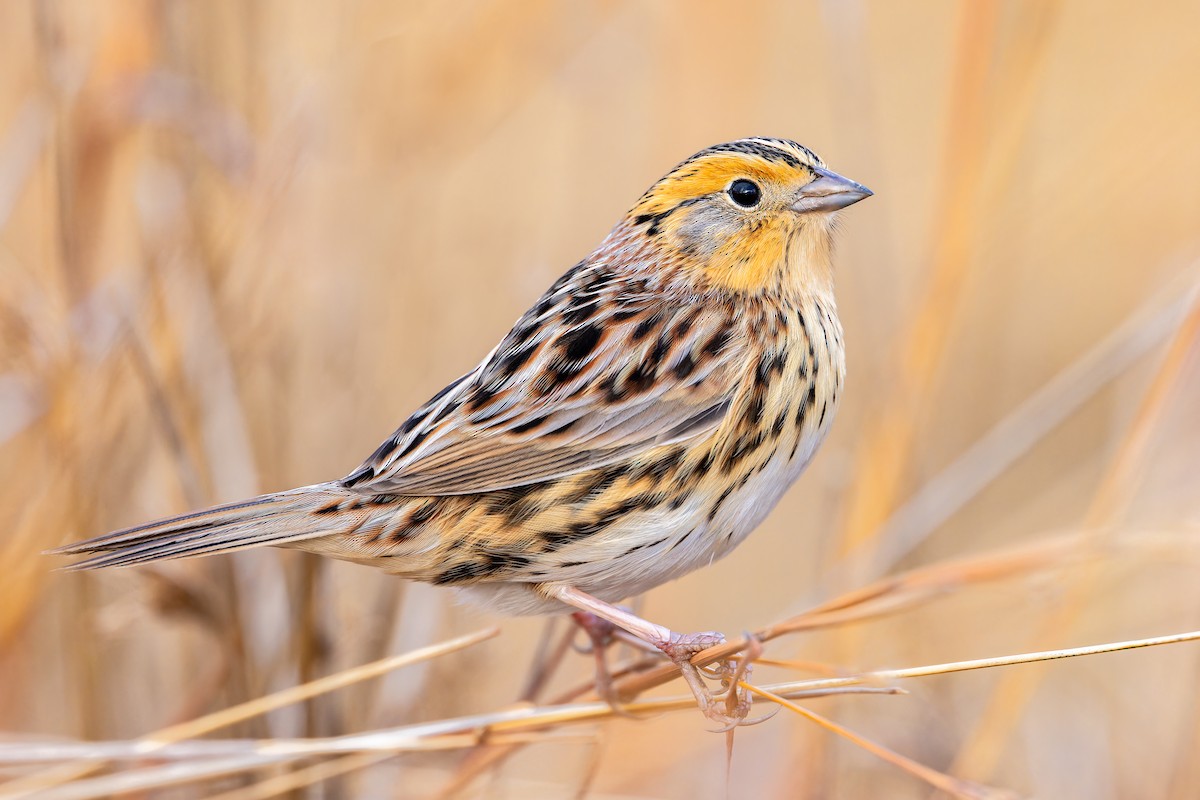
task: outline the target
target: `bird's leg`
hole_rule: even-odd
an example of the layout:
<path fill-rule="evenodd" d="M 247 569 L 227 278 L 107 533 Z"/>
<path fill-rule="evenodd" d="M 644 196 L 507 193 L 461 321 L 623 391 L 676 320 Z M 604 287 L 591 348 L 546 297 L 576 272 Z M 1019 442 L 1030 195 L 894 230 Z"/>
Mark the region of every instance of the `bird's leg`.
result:
<path fill-rule="evenodd" d="M 621 628 L 660 650 L 678 666 L 705 716 L 719 724 L 721 731 L 729 730 L 744 722 L 748 705 L 741 700 L 736 681 L 730 679 L 741 674 L 744 666 L 722 673 L 725 692 L 714 696 L 705 683 L 700 670 L 691 663 L 691 658 L 699 652 L 725 642 L 725 636 L 713 632 L 681 634 L 646 620 L 622 608 L 605 602 L 571 586 L 560 584 L 540 584 L 536 590 L 545 597 L 556 600 Z M 723 712 L 716 702 L 724 693 L 728 713 Z"/>
<path fill-rule="evenodd" d="M 589 612 L 577 611 L 571 615 L 576 624 L 583 630 L 590 640 L 589 652 L 593 655 L 595 662 L 595 690 L 598 696 L 605 701 L 618 713 L 623 713 L 613 685 L 612 676 L 607 663 L 607 649 L 613 640 L 614 624 Z"/>
<path fill-rule="evenodd" d="M 594 689 L 598 697 L 608 703 L 615 714 L 632 718 L 636 717 L 624 709 L 613 682 L 612 674 L 608 666 L 607 651 L 610 645 L 619 637 L 627 643 L 628 633 L 619 628 L 611 622 L 590 612 L 578 611 L 571 615 L 576 624 L 585 632 L 591 642 L 587 650 L 576 648 L 582 652 L 591 652 L 595 661 Z M 641 647 L 650 647 L 646 642 L 636 638 L 637 645 Z"/>

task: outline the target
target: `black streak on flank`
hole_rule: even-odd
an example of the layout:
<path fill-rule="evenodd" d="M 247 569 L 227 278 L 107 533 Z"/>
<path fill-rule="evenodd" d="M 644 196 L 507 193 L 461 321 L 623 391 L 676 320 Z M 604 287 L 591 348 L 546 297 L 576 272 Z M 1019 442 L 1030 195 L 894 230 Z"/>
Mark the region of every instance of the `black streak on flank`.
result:
<path fill-rule="evenodd" d="M 492 573 L 505 570 L 519 569 L 528 566 L 531 562 L 531 558 L 524 555 L 503 551 L 488 551 L 483 554 L 487 561 L 487 566 Z"/>
<path fill-rule="evenodd" d="M 603 530 L 606 525 L 602 522 L 587 523 L 578 522 L 570 525 L 564 530 L 543 531 L 540 535 L 544 543 L 543 552 L 554 552 L 564 546 L 589 537 Z"/>
<path fill-rule="evenodd" d="M 709 522 L 713 521 L 718 513 L 721 506 L 728 498 L 733 491 L 733 487 L 728 487 L 722 494 L 710 510 L 707 518 Z"/>
<path fill-rule="evenodd" d="M 433 500 L 427 500 L 413 510 L 409 517 L 408 524 L 414 526 L 422 525 L 432 519 L 438 507 L 438 503 Z"/>
<path fill-rule="evenodd" d="M 728 475 L 746 456 L 755 451 L 764 443 L 764 433 L 760 431 L 753 436 L 747 435 L 743 436 L 738 439 L 732 451 L 727 454 L 722 465 L 722 471 Z"/>
<path fill-rule="evenodd" d="M 654 547 L 659 545 L 666 541 L 668 537 L 664 537 L 657 540 L 637 545 L 628 549 L 617 558 L 627 556 L 639 550 L 646 548 Z"/>
<path fill-rule="evenodd" d="M 488 574 L 485 566 L 476 562 L 466 562 L 454 566 L 435 577 L 433 581 L 434 585 L 449 585 L 467 582 Z"/>
<path fill-rule="evenodd" d="M 809 385 L 809 390 L 803 402 L 799 405 L 796 417 L 796 425 L 801 425 L 816 402 L 816 381 L 811 381 Z"/>
<path fill-rule="evenodd" d="M 799 321 L 804 332 L 805 339 L 808 344 L 808 364 L 809 370 L 814 379 L 818 371 L 819 366 L 816 358 L 815 343 L 811 332 L 802 313 L 798 313 Z"/>
<path fill-rule="evenodd" d="M 772 425 L 772 434 L 777 437 L 781 435 L 784 429 L 786 422 L 786 410 L 777 416 Z"/>
<path fill-rule="evenodd" d="M 759 386 L 764 387 L 769 385 L 772 374 L 776 373 L 783 375 L 786 359 L 782 353 L 772 355 L 763 357 L 757 366 L 755 379 Z"/>
<path fill-rule="evenodd" d="M 520 527 L 538 515 L 541 510 L 541 504 L 537 496 L 519 498 L 509 504 L 504 510 L 505 524 L 511 528 Z"/>
<path fill-rule="evenodd" d="M 462 583 L 495 575 L 500 572 L 516 570 L 526 567 L 532 562 L 527 556 L 499 551 L 487 551 L 479 554 L 483 560 L 467 562 L 456 565 L 438 575 L 432 582 L 438 585 Z"/>
<path fill-rule="evenodd" d="M 686 533 L 671 546 L 668 550 L 668 552 L 672 551 L 677 547 L 685 542 L 691 535 L 695 531 L 690 531 Z"/>
<path fill-rule="evenodd" d="M 657 480 L 663 480 L 669 472 L 677 468 L 684 458 L 685 452 L 684 448 L 680 447 L 669 451 L 657 460 L 651 467 L 650 472 Z"/>
<path fill-rule="evenodd" d="M 584 496 L 598 497 L 614 485 L 620 478 L 626 474 L 626 468 L 622 465 L 615 465 L 595 471 L 586 485 Z"/>
<path fill-rule="evenodd" d="M 760 390 L 754 392 L 748 412 L 748 419 L 753 426 L 758 426 L 761 422 L 763 414 L 765 410 L 765 397 L 763 392 Z"/>

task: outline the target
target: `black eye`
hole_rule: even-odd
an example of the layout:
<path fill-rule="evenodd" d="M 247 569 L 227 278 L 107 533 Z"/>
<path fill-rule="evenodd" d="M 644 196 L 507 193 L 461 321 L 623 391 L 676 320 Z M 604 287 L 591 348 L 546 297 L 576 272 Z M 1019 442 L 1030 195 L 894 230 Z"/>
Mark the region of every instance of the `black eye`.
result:
<path fill-rule="evenodd" d="M 745 179 L 736 179 L 729 187 L 727 191 L 732 200 L 740 206 L 748 208 L 754 206 L 759 202 L 761 195 L 760 188 L 752 181 Z"/>

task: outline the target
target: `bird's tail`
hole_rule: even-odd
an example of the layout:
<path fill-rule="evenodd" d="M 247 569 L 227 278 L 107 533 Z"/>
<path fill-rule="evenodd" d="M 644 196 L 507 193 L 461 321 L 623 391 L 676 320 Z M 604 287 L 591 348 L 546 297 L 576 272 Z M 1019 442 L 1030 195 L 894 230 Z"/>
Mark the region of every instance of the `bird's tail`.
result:
<path fill-rule="evenodd" d="M 281 545 L 340 532 L 354 525 L 340 511 L 349 497 L 345 489 L 336 484 L 320 484 L 262 496 L 120 530 L 95 538 L 51 550 L 49 554 L 92 556 L 64 568 L 74 570 L 127 566 L 162 560 L 227 552 L 268 545 Z"/>

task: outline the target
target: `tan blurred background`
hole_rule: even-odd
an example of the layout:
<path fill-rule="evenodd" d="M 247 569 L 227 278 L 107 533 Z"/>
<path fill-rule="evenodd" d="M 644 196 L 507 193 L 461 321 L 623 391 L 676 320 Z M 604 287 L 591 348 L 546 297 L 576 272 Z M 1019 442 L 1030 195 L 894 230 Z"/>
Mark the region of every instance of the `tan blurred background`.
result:
<path fill-rule="evenodd" d="M 727 560 L 648 595 L 644 613 L 679 630 L 750 630 L 887 575 L 968 556 L 999 564 L 1006 549 L 1077 535 L 1079 543 L 1001 581 L 970 579 L 894 616 L 775 641 L 767 653 L 851 670 L 908 666 L 1200 629 L 1200 364 L 1185 317 L 1200 270 L 1200 3 L 1065 2 L 309 2 L 63 2 L 0 4 L 0 725 L 7 738 L 126 739 L 276 689 L 496 622 L 442 590 L 387 579 L 367 569 L 272 551 L 100 574 L 56 574 L 42 549 L 161 515 L 346 474 L 420 402 L 474 364 L 551 281 L 591 249 L 659 174 L 703 146 L 749 134 L 795 138 L 877 194 L 844 214 L 837 278 L 851 377 L 831 441 L 761 530 Z M 908 681 L 909 696 L 812 700 L 812 708 L 934 769 L 1041 798 L 1190 798 L 1200 794 L 1196 644 Z M 530 746 L 465 796 L 726 797 L 793 798 L 930 797 L 929 786 L 787 712 L 736 737 L 733 760 L 696 712 L 586 727 L 587 740 Z M 543 620 L 504 620 L 501 636 L 479 647 L 225 731 L 222 736 L 324 736 L 497 709 L 519 696 Z M 435 797 L 453 778 L 462 753 L 402 756 L 300 794 L 312 797 Z M 591 660 L 572 654 L 555 685 L 586 678 Z M 757 681 L 786 680 L 806 673 L 760 666 Z M 201 784 L 168 796 L 208 796 L 217 784 Z"/>

